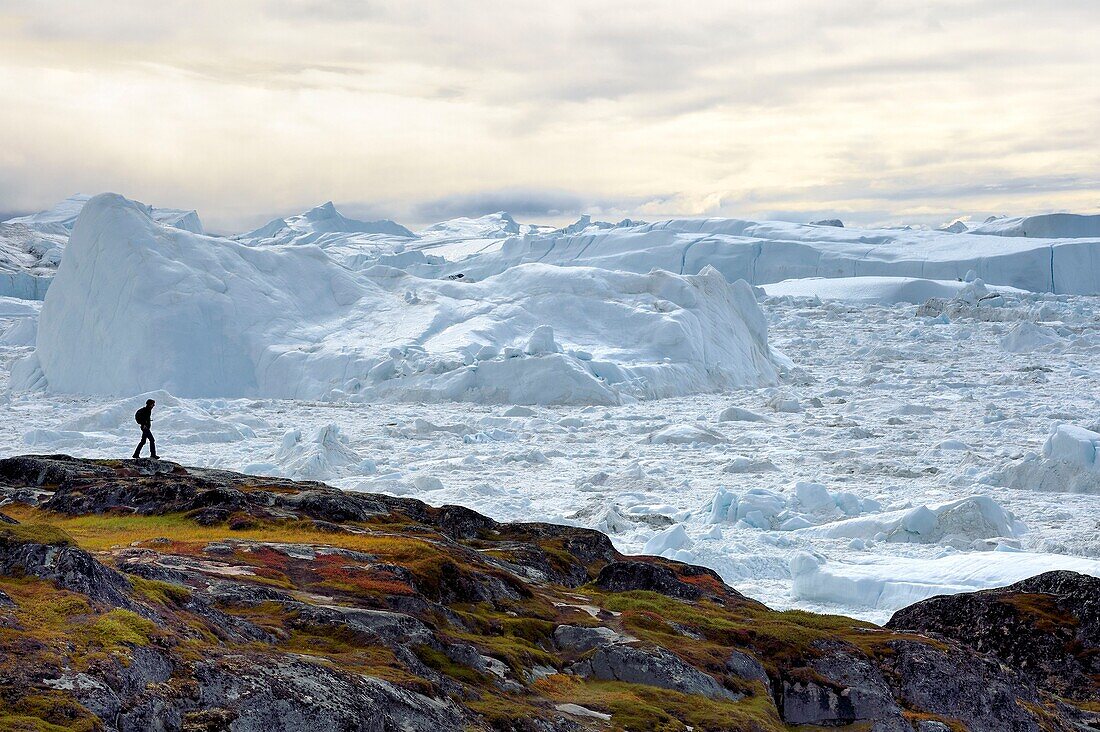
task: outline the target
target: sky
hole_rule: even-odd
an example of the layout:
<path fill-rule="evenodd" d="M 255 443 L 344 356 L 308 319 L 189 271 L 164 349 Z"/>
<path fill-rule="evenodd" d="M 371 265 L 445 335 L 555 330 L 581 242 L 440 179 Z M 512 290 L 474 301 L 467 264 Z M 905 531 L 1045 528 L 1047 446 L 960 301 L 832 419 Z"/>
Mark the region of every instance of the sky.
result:
<path fill-rule="evenodd" d="M 44 208 L 73 193 L 112 191 L 155 205 L 198 210 L 209 230 L 240 231 L 331 199 L 348 215 L 391 218 L 414 227 L 453 217 L 508 210 L 521 221 L 560 222 L 586 212 L 604 219 L 715 216 L 803 221 L 835 217 L 861 224 L 943 223 L 954 218 L 1100 209 L 1100 0 L 773 0 L 749 3 L 726 0 L 465 0 L 0 0 L 0 212 L 27 212 Z"/>

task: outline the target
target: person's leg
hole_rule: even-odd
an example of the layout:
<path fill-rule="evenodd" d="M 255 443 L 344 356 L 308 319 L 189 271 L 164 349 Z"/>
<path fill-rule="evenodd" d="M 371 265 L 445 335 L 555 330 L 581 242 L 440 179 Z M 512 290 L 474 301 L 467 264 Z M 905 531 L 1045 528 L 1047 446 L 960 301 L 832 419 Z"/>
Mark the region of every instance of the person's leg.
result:
<path fill-rule="evenodd" d="M 141 433 L 141 439 L 137 447 L 134 452 L 133 457 L 135 459 L 139 459 L 141 451 L 145 444 L 147 439 L 147 430 L 142 426 Z"/>
<path fill-rule="evenodd" d="M 147 429 L 146 430 L 150 448 L 150 455 L 151 459 L 157 459 L 157 455 L 155 443 L 155 440 L 151 431 Z"/>

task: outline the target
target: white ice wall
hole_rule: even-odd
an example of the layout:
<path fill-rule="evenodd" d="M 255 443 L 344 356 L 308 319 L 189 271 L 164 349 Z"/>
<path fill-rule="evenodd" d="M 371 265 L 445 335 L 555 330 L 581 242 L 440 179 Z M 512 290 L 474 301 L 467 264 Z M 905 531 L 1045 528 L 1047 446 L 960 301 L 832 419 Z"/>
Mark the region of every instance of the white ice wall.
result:
<path fill-rule="evenodd" d="M 642 272 L 657 268 L 691 275 L 710 264 L 728 279 L 743 279 L 757 286 L 793 278 L 883 276 L 952 280 L 963 278 L 971 269 L 988 284 L 1013 286 L 1033 291 L 1069 294 L 1100 294 L 1100 239 L 1045 239 L 998 237 L 919 230 L 864 230 L 773 222 L 760 223 L 728 219 L 670 220 L 641 226 L 591 229 L 575 234 L 532 235 L 509 238 L 500 250 L 471 257 L 453 265 L 450 269 L 474 277 L 484 277 L 523 262 L 541 262 L 567 266 L 583 265 Z"/>

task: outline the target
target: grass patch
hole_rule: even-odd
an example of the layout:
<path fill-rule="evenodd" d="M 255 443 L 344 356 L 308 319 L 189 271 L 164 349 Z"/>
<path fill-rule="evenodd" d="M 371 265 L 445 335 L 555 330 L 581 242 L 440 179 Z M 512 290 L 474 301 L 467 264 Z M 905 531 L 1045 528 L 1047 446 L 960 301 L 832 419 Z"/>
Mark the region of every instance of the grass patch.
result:
<path fill-rule="evenodd" d="M 152 637 L 158 633 L 157 626 L 151 621 L 131 611 L 120 609 L 114 609 L 97 618 L 84 628 L 83 635 L 88 642 L 107 650 L 122 650 L 126 645 L 143 646 L 148 645 Z"/>
<path fill-rule="evenodd" d="M 136 594 L 147 601 L 170 607 L 178 607 L 187 603 L 190 599 L 192 594 L 190 588 L 158 580 L 149 579 L 135 575 L 126 575 Z"/>
<path fill-rule="evenodd" d="M 427 666 L 449 677 L 466 684 L 474 686 L 486 686 L 490 682 L 487 677 L 474 669 L 455 662 L 442 652 L 425 645 L 421 645 L 414 648 L 414 652 L 418 659 Z"/>
<path fill-rule="evenodd" d="M 815 644 L 824 640 L 845 641 L 871 656 L 891 653 L 889 642 L 903 638 L 935 643 L 923 637 L 886 631 L 873 624 L 842 616 L 817 614 L 800 610 L 775 611 L 753 604 L 725 607 L 708 600 L 689 602 L 646 591 L 634 591 L 623 593 L 593 593 L 594 600 L 606 610 L 622 613 L 620 620 L 625 630 L 632 635 L 670 650 L 694 665 L 720 671 L 731 648 L 750 648 L 771 671 L 800 665 L 819 654 Z M 672 623 L 695 632 L 704 640 L 685 637 Z"/>
<path fill-rule="evenodd" d="M 101 551 L 117 546 L 128 546 L 133 542 L 159 537 L 167 538 L 174 544 L 202 544 L 230 540 L 300 544 L 320 544 L 372 553 L 378 552 L 413 561 L 436 551 L 429 543 L 421 539 L 370 533 L 360 534 L 327 532 L 317 528 L 309 520 L 267 521 L 246 529 L 234 530 L 226 525 L 202 526 L 182 513 L 155 515 L 113 514 L 70 516 L 52 513 L 23 504 L 12 504 L 5 507 L 5 512 L 23 523 L 32 522 L 60 529 L 81 547 L 91 551 Z"/>
<path fill-rule="evenodd" d="M 544 710 L 540 710 L 523 697 L 495 692 L 487 693 L 479 699 L 464 702 L 465 706 L 481 716 L 491 730 L 509 730 L 509 732 L 538 732 L 547 728 L 543 725 L 538 724 L 534 721 L 544 717 Z"/>
<path fill-rule="evenodd" d="M 651 730 L 655 732 L 684 732 L 689 728 L 705 732 L 728 732 L 732 730 L 759 732 L 779 732 L 787 730 L 770 698 L 759 688 L 760 693 L 737 701 L 720 700 L 637 684 L 583 681 L 575 677 L 559 674 L 535 681 L 534 688 L 548 698 L 560 703 L 570 702 L 611 715 L 611 724 L 614 730 Z"/>
<path fill-rule="evenodd" d="M 12 544 L 16 545 L 29 544 L 39 544 L 55 546 L 75 546 L 76 542 L 69 534 L 62 529 L 48 523 L 35 522 L 31 523 L 7 524 L 0 524 L 0 544 Z"/>
<path fill-rule="evenodd" d="M 471 631 L 452 631 L 451 635 L 478 648 L 484 653 L 504 661 L 513 671 L 521 672 L 535 665 L 558 667 L 561 662 L 545 649 L 550 647 L 553 630 L 557 623 L 544 617 L 555 617 L 552 611 L 534 598 L 498 609 L 486 603 L 452 606 L 452 610 L 460 616 Z"/>
<path fill-rule="evenodd" d="M 1059 608 L 1055 596 L 1043 593 L 1021 593 L 1006 595 L 997 599 L 1000 603 L 1012 607 L 1020 618 L 1029 622 L 1036 630 L 1051 633 L 1068 628 L 1076 628 L 1080 622 L 1077 618 Z"/>
<path fill-rule="evenodd" d="M 437 598 L 450 587 L 477 580 L 452 547 L 423 538 L 379 533 L 333 533 L 316 528 L 312 521 L 270 521 L 235 529 L 227 525 L 201 526 L 182 513 L 158 515 L 109 515 L 69 516 L 54 514 L 24 505 L 13 505 L 9 513 L 19 521 L 33 521 L 43 535 L 76 544 L 90 551 L 101 551 L 156 537 L 164 537 L 172 543 L 164 549 L 169 553 L 195 555 L 207 544 L 230 540 L 331 546 L 370 554 L 386 562 L 406 567 L 416 579 L 416 590 L 431 598 Z M 373 587 L 359 587 L 363 592 L 404 594 L 411 591 L 397 583 L 375 582 Z M 257 572 L 257 576 L 287 587 L 286 576 Z M 514 585 L 510 577 L 491 568 L 477 567 L 477 574 L 495 574 L 502 580 Z M 331 578 L 337 583 L 343 582 L 352 591 L 356 583 L 348 578 Z M 274 570 L 281 569 L 261 560 L 254 563 Z M 526 588 L 515 587 L 518 593 Z"/>
<path fill-rule="evenodd" d="M 102 728 L 99 720 L 80 704 L 59 692 L 37 692 L 8 703 L 0 700 L 0 730 L 15 732 L 93 732 Z"/>

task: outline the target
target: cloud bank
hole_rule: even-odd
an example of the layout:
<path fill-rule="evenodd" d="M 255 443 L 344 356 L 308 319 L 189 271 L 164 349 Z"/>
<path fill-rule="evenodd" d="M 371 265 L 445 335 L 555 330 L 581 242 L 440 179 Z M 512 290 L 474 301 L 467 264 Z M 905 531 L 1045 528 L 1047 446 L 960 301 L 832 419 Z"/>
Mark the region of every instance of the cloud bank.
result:
<path fill-rule="evenodd" d="M 0 209 L 39 209 L 73 192 L 115 190 L 143 200 L 198 209 L 214 229 L 235 230 L 262 222 L 263 215 L 291 212 L 330 198 L 349 207 L 418 224 L 505 208 L 533 218 L 568 219 L 585 210 L 635 216 L 708 215 L 814 217 L 825 211 L 856 221 L 939 221 L 958 214 L 1100 209 L 1100 43 L 1100 4 L 1092 0 L 1051 0 L 1040 5 L 989 0 L 851 0 L 842 3 L 784 0 L 749 5 L 715 1 L 506 2 L 254 0 L 141 2 L 137 0 L 0 0 L 0 140 Z"/>

